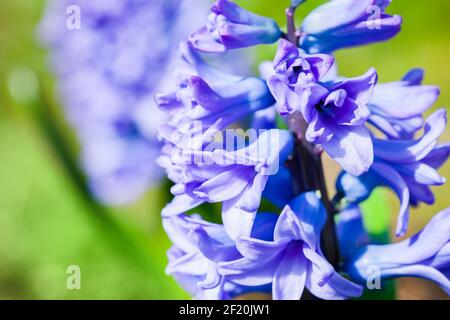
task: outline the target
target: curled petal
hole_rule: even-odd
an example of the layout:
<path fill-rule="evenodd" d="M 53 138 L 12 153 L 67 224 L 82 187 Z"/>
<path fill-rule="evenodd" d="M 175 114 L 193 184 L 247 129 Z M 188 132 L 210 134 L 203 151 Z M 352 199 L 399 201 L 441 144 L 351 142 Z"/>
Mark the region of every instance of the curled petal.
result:
<path fill-rule="evenodd" d="M 446 125 L 446 113 L 445 109 L 440 109 L 430 115 L 426 121 L 422 138 L 414 141 L 387 140 L 383 140 L 375 138 L 373 140 L 376 157 L 389 161 L 397 163 L 402 163 L 416 161 L 424 159 L 435 147 L 438 139 L 445 129 Z"/>
<path fill-rule="evenodd" d="M 376 110 L 380 114 L 394 117 L 400 119 L 405 119 L 420 115 L 431 107 L 436 101 L 440 93 L 439 88 L 434 86 L 412 85 L 404 81 L 391 83 L 381 84 L 375 87 L 374 94 L 370 102 L 371 108 Z"/>
<path fill-rule="evenodd" d="M 172 201 L 163 208 L 162 213 L 162 217 L 168 217 L 178 215 L 186 212 L 196 207 L 205 202 L 205 200 L 200 198 L 193 198 L 186 194 L 182 194 L 174 197 Z"/>
<path fill-rule="evenodd" d="M 268 85 L 272 94 L 277 102 L 276 107 L 278 111 L 281 115 L 287 115 L 299 110 L 300 106 L 300 102 L 298 97 L 296 93 L 287 85 L 285 80 L 279 75 L 274 75 L 268 80 Z"/>
<path fill-rule="evenodd" d="M 308 270 L 308 275 L 307 279 L 306 286 L 311 293 L 318 297 L 322 299 L 331 300 L 340 300 L 352 298 L 361 296 L 363 292 L 362 286 L 356 284 L 344 278 L 336 272 L 331 275 L 325 283 L 322 283 L 321 276 L 320 272 L 317 272 L 317 268 L 314 264 L 310 264 Z"/>
<path fill-rule="evenodd" d="M 222 219 L 226 230 L 229 236 L 233 239 L 235 239 L 240 236 L 250 236 L 252 229 L 255 216 L 261 200 L 261 195 L 267 181 L 267 176 L 257 175 L 252 184 L 238 196 L 233 199 L 223 202 L 222 209 Z"/>
<path fill-rule="evenodd" d="M 363 76 L 344 80 L 333 86 L 331 89 L 333 91 L 341 89 L 345 90 L 349 98 L 359 102 L 361 104 L 365 104 L 369 102 L 372 98 L 374 89 L 376 84 L 378 80 L 378 76 L 376 71 L 374 68 L 370 68 Z"/>
<path fill-rule="evenodd" d="M 286 245 L 282 243 L 267 241 L 260 240 L 246 237 L 239 237 L 236 241 L 236 246 L 240 253 L 246 258 L 253 261 L 265 261 L 273 258 L 277 255 L 284 249 Z"/>

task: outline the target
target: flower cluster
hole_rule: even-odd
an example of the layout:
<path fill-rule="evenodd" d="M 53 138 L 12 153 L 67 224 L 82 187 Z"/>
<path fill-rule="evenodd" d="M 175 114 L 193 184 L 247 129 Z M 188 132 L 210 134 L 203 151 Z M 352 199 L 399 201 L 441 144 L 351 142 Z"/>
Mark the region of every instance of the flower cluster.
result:
<path fill-rule="evenodd" d="M 397 236 L 407 233 L 410 206 L 435 201 L 429 186 L 442 185 L 446 180 L 436 171 L 450 156 L 450 144 L 439 144 L 438 140 L 446 125 L 445 109 L 437 110 L 424 121 L 423 113 L 432 107 L 439 95 L 438 87 L 422 85 L 423 71 L 414 68 L 399 82 L 379 84 L 376 69 L 370 68 L 363 76 L 348 78 L 338 75 L 335 58 L 332 54 L 335 50 L 387 40 L 399 33 L 402 19 L 385 13 L 391 0 L 333 0 L 317 8 L 306 17 L 298 29 L 294 22 L 295 12 L 304 1 L 293 1 L 287 12 L 287 32 L 282 31 L 274 20 L 251 13 L 230 0 L 216 0 L 205 25 L 180 44 L 179 55 L 183 64 L 176 68 L 178 88 L 155 96 L 158 106 L 170 115 L 170 120 L 160 128 L 159 135 L 164 144 L 158 161 L 174 184 L 171 191 L 175 198 L 163 209 L 163 225 L 174 245 L 170 250 L 167 272 L 175 277 L 184 288 L 197 298 L 230 299 L 247 292 L 271 292 L 273 299 L 301 299 L 307 292 L 321 299 L 346 299 L 360 296 L 372 265 L 379 267 L 382 278 L 414 276 L 432 280 L 449 292 L 450 282 L 447 277 L 450 266 L 449 241 L 450 230 L 449 209 L 439 213 L 418 235 L 397 244 L 375 245 L 365 231 L 359 206 L 378 186 L 387 186 L 397 194 L 401 203 L 397 226 Z M 278 48 L 272 64 L 261 64 L 260 75 L 236 76 L 211 66 L 202 54 L 207 53 L 216 55 L 230 50 L 277 42 Z M 337 193 L 333 200 L 328 198 L 320 156 L 325 152 L 343 169 L 336 182 Z M 223 224 L 213 224 L 192 213 L 199 206 L 206 203 L 221 203 Z"/>
<path fill-rule="evenodd" d="M 108 205 L 126 204 L 136 199 L 161 178 L 162 172 L 154 162 L 160 148 L 156 128 L 166 120 L 165 115 L 156 107 L 153 97 L 154 92 L 171 88 L 172 79 L 167 76 L 166 68 L 177 57 L 172 53 L 178 42 L 199 26 L 197 22 L 207 16 L 208 2 L 204 0 L 154 0 L 150 1 L 134 0 L 95 0 L 58 0 L 51 1 L 41 26 L 41 38 L 50 50 L 52 66 L 58 78 L 58 87 L 70 125 L 74 127 L 81 145 L 81 165 L 89 180 L 89 186 L 96 199 Z"/>

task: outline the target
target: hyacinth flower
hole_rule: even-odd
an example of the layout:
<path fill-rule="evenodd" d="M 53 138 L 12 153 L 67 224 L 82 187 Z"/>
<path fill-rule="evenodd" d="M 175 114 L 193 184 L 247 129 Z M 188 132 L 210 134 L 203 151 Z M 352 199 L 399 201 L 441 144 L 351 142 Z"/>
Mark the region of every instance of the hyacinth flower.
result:
<path fill-rule="evenodd" d="M 236 260 L 242 257 L 236 248 L 234 241 L 227 236 L 223 226 L 207 222 L 196 216 L 179 215 L 174 217 L 163 219 L 163 226 L 173 244 L 168 253 L 169 263 L 166 269 L 167 274 L 173 275 L 182 286 L 197 299 L 230 299 L 247 292 L 255 291 L 254 288 L 242 286 L 227 281 L 225 277 L 218 273 L 218 266 L 219 262 Z M 252 236 L 262 239 L 270 237 L 275 221 L 273 215 L 260 213 L 255 220 Z M 256 291 L 270 291 L 270 287 L 258 287 Z"/>
<path fill-rule="evenodd" d="M 368 104 L 372 97 L 373 91 L 377 81 L 377 72 L 372 68 L 364 75 L 358 78 L 347 79 L 334 83 L 322 83 L 318 81 L 330 70 L 334 59 L 325 55 L 304 55 L 301 50 L 283 40 L 279 44 L 278 52 L 273 63 L 276 74 L 267 82 L 276 100 L 280 114 L 284 115 L 300 112 L 308 125 L 305 133 L 306 141 L 315 144 L 321 144 L 325 151 L 347 171 L 353 175 L 357 176 L 367 171 L 373 161 L 373 153 L 372 140 L 368 130 L 365 125 L 370 114 Z"/>
<path fill-rule="evenodd" d="M 392 139 L 412 139 L 415 132 L 419 130 L 423 125 L 423 118 L 422 114 L 430 108 L 436 101 L 440 93 L 439 87 L 428 85 L 421 85 L 424 75 L 423 69 L 413 69 L 405 75 L 401 81 L 379 84 L 375 87 L 372 99 L 368 104 L 371 114 L 369 118 L 369 123 L 373 125 L 388 137 Z"/>
<path fill-rule="evenodd" d="M 172 86 L 164 67 L 170 64 L 174 57 L 172 53 L 180 40 L 197 27 L 197 21 L 205 16 L 209 2 L 185 0 L 180 1 L 156 0 L 149 1 L 121 0 L 112 1 L 102 0 L 81 0 L 75 1 L 59 0 L 51 1 L 41 26 L 41 39 L 50 50 L 52 67 L 58 79 L 58 88 L 70 125 L 75 128 L 81 147 L 81 166 L 88 178 L 89 188 L 98 200 L 108 205 L 122 205 L 134 201 L 149 188 L 160 181 L 162 173 L 153 161 L 159 153 L 160 143 L 157 138 L 157 127 L 166 120 L 166 116 L 153 103 L 153 92 Z M 69 26 L 68 9 L 76 6 L 80 12 L 80 25 Z"/>
<path fill-rule="evenodd" d="M 431 203 L 434 198 L 428 186 L 440 185 L 445 181 L 435 170 L 448 159 L 450 145 L 436 143 L 445 128 L 445 111 L 437 111 L 423 123 L 422 114 L 437 100 L 437 87 L 420 85 L 424 74 L 419 70 L 412 70 L 401 81 L 377 85 L 377 72 L 372 67 L 364 76 L 353 78 L 337 77 L 336 63 L 330 53 L 338 49 L 386 40 L 392 37 L 400 30 L 401 17 L 386 15 L 385 10 L 390 2 L 381 0 L 365 1 L 334 0 L 318 8 L 306 18 L 300 29 L 295 27 L 295 13 L 304 1 L 292 0 L 286 11 L 287 29 L 285 34 L 276 26 L 277 36 L 255 40 L 256 29 L 268 36 L 269 20 L 259 19 L 228 1 L 216 1 L 206 27 L 195 33 L 181 51 L 189 70 L 177 68 L 179 83 L 177 91 L 160 94 L 156 98 L 160 107 L 172 117 L 160 130 L 160 136 L 164 142 L 159 162 L 175 185 L 170 189 L 175 198 L 162 210 L 163 220 L 184 219 L 184 214 L 205 203 L 221 203 L 224 238 L 219 239 L 192 231 L 202 241 L 196 241 L 191 249 L 173 255 L 170 260 L 182 259 L 187 252 L 202 252 L 203 257 L 210 255 L 204 245 L 214 243 L 225 247 L 223 253 L 233 252 L 233 256 L 213 258 L 213 273 L 203 268 L 200 277 L 190 277 L 189 284 L 173 273 L 184 287 L 199 288 L 208 277 L 209 288 L 223 293 L 214 296 L 232 297 L 225 288 L 240 288 L 241 292 L 266 292 L 270 287 L 273 299 L 308 299 L 312 295 L 321 299 L 346 299 L 360 296 L 364 288 L 352 281 L 362 282 L 359 274 L 343 267 L 364 263 L 362 248 L 369 248 L 372 243 L 365 229 L 358 204 L 368 198 L 376 186 L 388 186 L 395 191 L 401 202 L 396 235 L 403 235 L 407 230 L 409 206 L 424 202 Z M 219 72 L 204 61 L 199 52 L 215 53 L 277 41 L 278 49 L 271 65 L 261 63 L 259 77 L 237 77 Z M 344 169 L 337 182 L 337 196 L 329 199 L 321 156 L 324 150 Z M 227 133 L 236 126 L 245 134 L 262 129 L 271 129 L 239 147 L 227 145 Z M 267 214 L 273 223 L 263 238 L 255 234 L 258 219 L 267 207 L 280 209 L 281 215 Z M 439 263 L 432 266 L 447 276 L 448 254 L 437 255 Z M 442 229 L 434 231 L 444 238 L 449 222 L 444 218 Z M 413 136 L 424 124 L 424 134 L 416 141 Z M 222 30 L 233 31 L 230 43 Z M 412 259 L 411 263 L 424 264 L 426 259 Z M 281 138 L 271 139 L 268 134 L 277 133 Z M 196 120 L 204 126 L 195 128 Z M 384 139 L 379 138 L 379 130 L 385 135 Z M 219 135 L 225 140 L 211 139 Z M 377 18 L 375 5 L 380 10 Z"/>
<path fill-rule="evenodd" d="M 349 254 L 345 269 L 354 281 L 361 283 L 366 283 L 369 278 L 373 275 L 374 267 L 378 270 L 377 274 L 383 279 L 403 277 L 417 277 L 429 280 L 436 283 L 450 295 L 450 281 L 448 277 L 450 269 L 450 209 L 446 209 L 435 215 L 425 228 L 414 236 L 398 243 L 385 245 L 369 245 L 361 246 Z"/>
<path fill-rule="evenodd" d="M 182 142 L 187 137 L 194 139 L 198 137 L 198 141 L 192 141 L 192 148 L 199 148 L 208 138 L 247 115 L 258 110 L 266 108 L 272 105 L 274 101 L 266 84 L 263 80 L 255 77 L 244 78 L 239 80 L 215 86 L 211 86 L 202 78 L 198 76 L 190 76 L 187 82 L 187 86 L 183 91 L 185 101 L 183 110 L 177 115 L 166 125 L 160 128 L 160 133 L 167 140 L 175 144 Z M 200 138 L 199 134 L 204 126 L 210 130 L 209 136 L 204 135 Z M 201 123 L 201 128 L 194 125 Z M 200 128 L 200 132 L 194 131 Z"/>
<path fill-rule="evenodd" d="M 337 190 L 344 196 L 348 202 L 357 203 L 364 201 L 369 197 L 373 189 L 378 186 L 386 186 L 390 188 L 397 194 L 401 203 L 396 231 L 397 237 L 406 234 L 409 218 L 409 204 L 416 205 L 420 202 L 434 204 L 434 196 L 429 187 L 441 185 L 446 181 L 436 170 L 445 163 L 450 155 L 450 144 L 437 144 L 438 137 L 444 132 L 446 124 L 446 111 L 442 109 L 432 114 L 426 121 L 423 136 L 417 140 L 388 140 L 374 139 L 375 158 L 374 163 L 368 173 L 359 177 L 354 177 L 346 173 L 341 174 L 337 182 Z"/>
<path fill-rule="evenodd" d="M 326 212 L 321 202 L 313 192 L 309 192 L 296 197 L 284 209 L 278 218 L 273 233 L 273 240 L 263 240 L 251 237 L 239 237 L 236 241 L 236 247 L 244 258 L 233 261 L 219 263 L 219 272 L 232 282 L 247 286 L 258 286 L 272 284 L 272 291 L 273 299 L 292 300 L 300 300 L 305 287 L 317 297 L 324 299 L 342 299 L 360 296 L 362 292 L 362 288 L 339 275 L 324 257 L 320 247 L 320 235 L 326 220 Z"/>
<path fill-rule="evenodd" d="M 262 44 L 269 44 L 277 41 L 281 37 L 282 33 L 276 22 L 272 19 L 256 15 L 240 7 L 230 0 L 217 0 L 213 5 L 209 16 L 206 25 L 195 32 L 190 36 L 189 40 L 193 47 L 201 51 L 213 53 L 222 52 L 232 49 L 241 48 Z"/>
<path fill-rule="evenodd" d="M 155 96 L 156 102 L 161 109 L 172 116 L 172 120 L 159 128 L 160 135 L 164 140 L 181 147 L 186 147 L 186 140 L 189 140 L 190 148 L 197 149 L 210 140 L 218 132 L 247 115 L 273 105 L 274 100 L 266 84 L 262 79 L 255 77 L 242 77 L 229 74 L 218 70 L 206 64 L 188 43 L 181 43 L 180 48 L 180 54 L 186 65 L 186 69 L 180 72 L 178 87 L 176 91 L 167 93 L 160 93 Z"/>
<path fill-rule="evenodd" d="M 334 62 L 334 58 L 329 55 L 318 54 L 314 55 L 308 55 L 286 40 L 280 40 L 277 52 L 273 62 L 273 68 L 275 72 L 270 77 L 267 82 L 270 89 L 277 102 L 276 107 L 281 115 L 287 115 L 299 110 L 300 100 L 298 94 L 299 86 L 318 82 L 326 76 Z"/>
<path fill-rule="evenodd" d="M 183 150 L 176 156 L 172 153 L 159 160 L 162 165 L 166 165 L 169 170 L 178 172 L 173 175 L 176 184 L 170 189 L 175 198 L 162 210 L 162 215 L 167 217 L 181 214 L 205 202 L 211 203 L 222 202 L 222 218 L 226 231 L 232 239 L 242 235 L 249 235 L 252 229 L 252 225 L 261 200 L 261 196 L 270 177 L 275 176 L 278 170 L 279 163 L 283 163 L 292 149 L 292 138 L 289 132 L 276 129 L 265 131 L 249 146 L 231 151 L 219 148 L 211 151 L 201 151 Z M 179 161 L 174 168 L 173 165 L 176 157 Z"/>
<path fill-rule="evenodd" d="M 396 15 L 392 16 L 384 12 L 392 0 L 332 0 L 317 8 L 306 17 L 301 26 L 299 43 L 301 48 L 310 53 L 330 53 L 339 49 L 364 45 L 376 42 L 385 41 L 393 37 L 401 30 L 402 18 Z"/>

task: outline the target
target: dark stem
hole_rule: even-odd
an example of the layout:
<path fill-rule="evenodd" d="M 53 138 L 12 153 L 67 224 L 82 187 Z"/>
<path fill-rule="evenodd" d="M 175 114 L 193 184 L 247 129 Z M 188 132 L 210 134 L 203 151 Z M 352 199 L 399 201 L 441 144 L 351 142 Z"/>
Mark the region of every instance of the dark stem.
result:
<path fill-rule="evenodd" d="M 310 191 L 319 191 L 323 203 L 327 212 L 327 220 L 321 235 L 321 244 L 324 255 L 331 264 L 336 268 L 339 266 L 339 256 L 334 218 L 336 213 L 336 209 L 330 200 L 327 189 L 322 162 L 320 154 L 315 153 L 311 151 L 311 146 L 303 139 L 298 137 L 298 135 L 294 135 L 295 141 L 295 146 L 294 153 L 287 163 L 287 167 L 291 171 L 293 188 L 295 194 L 299 194 Z"/>
<path fill-rule="evenodd" d="M 320 155 L 317 160 L 318 168 L 317 172 L 319 176 L 319 189 L 321 194 L 321 198 L 323 202 L 327 212 L 327 220 L 321 235 L 321 244 L 323 252 L 328 261 L 332 264 L 336 270 L 339 266 L 340 262 L 339 255 L 339 251 L 336 231 L 335 220 L 335 216 L 337 212 L 335 207 L 330 200 L 327 189 L 324 173 L 323 165 Z"/>
<path fill-rule="evenodd" d="M 287 40 L 295 44 L 296 45 L 298 44 L 299 38 L 296 28 L 295 23 L 295 18 L 294 20 L 295 15 L 296 7 L 291 7 L 287 9 L 286 9 L 287 29 L 287 37 L 286 35 Z"/>

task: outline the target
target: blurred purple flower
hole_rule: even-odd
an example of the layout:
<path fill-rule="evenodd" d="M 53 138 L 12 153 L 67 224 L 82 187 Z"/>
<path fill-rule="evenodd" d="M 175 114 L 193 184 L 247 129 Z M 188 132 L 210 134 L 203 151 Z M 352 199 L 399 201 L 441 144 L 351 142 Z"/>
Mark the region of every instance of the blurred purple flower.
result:
<path fill-rule="evenodd" d="M 213 5 L 206 25 L 192 34 L 189 41 L 197 50 L 205 52 L 224 52 L 231 49 L 242 48 L 262 44 L 274 43 L 281 37 L 282 33 L 275 21 L 272 19 L 256 15 L 240 7 L 230 0 L 217 0 Z"/>
<path fill-rule="evenodd" d="M 76 130 L 81 146 L 81 163 L 89 179 L 90 188 L 98 200 L 107 204 L 120 205 L 134 201 L 162 176 L 154 161 L 159 152 L 160 144 L 157 140 L 157 128 L 167 117 L 155 107 L 152 96 L 155 91 L 171 87 L 171 82 L 166 74 L 166 67 L 173 59 L 173 47 L 192 30 L 196 28 L 199 17 L 206 16 L 207 1 L 199 0 L 158 0 L 150 1 L 136 0 L 96 1 L 80 0 L 74 1 L 61 0 L 50 2 L 41 26 L 41 38 L 50 50 L 52 65 L 58 79 L 58 88 L 70 123 Z M 70 29 L 67 25 L 68 16 L 67 9 L 74 5 L 78 6 L 81 14 L 79 28 Z"/>
<path fill-rule="evenodd" d="M 321 202 L 314 193 L 310 192 L 298 196 L 288 205 L 284 209 L 278 219 L 274 229 L 273 239 L 263 240 L 252 237 L 239 237 L 236 241 L 236 247 L 244 258 L 233 261 L 219 263 L 219 272 L 232 282 L 247 286 L 260 286 L 272 283 L 272 289 L 273 299 L 294 300 L 300 300 L 305 287 L 314 295 L 323 299 L 342 299 L 360 296 L 362 292 L 362 288 L 339 275 L 324 257 L 320 247 L 320 235 L 326 220 L 326 212 Z"/>

